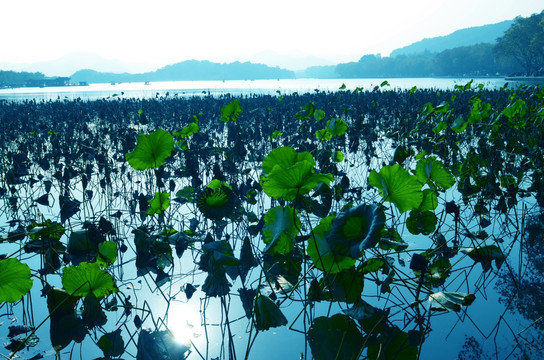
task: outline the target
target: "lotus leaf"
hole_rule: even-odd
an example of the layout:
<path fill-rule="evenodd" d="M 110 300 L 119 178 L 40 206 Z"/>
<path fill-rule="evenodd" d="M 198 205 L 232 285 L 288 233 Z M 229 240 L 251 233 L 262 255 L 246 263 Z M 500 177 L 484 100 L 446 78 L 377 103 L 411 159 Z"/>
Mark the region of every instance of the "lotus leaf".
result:
<path fill-rule="evenodd" d="M 230 186 L 214 178 L 197 197 L 197 204 L 199 209 L 205 217 L 214 220 L 220 220 L 231 215 L 235 206 L 235 195 Z"/>
<path fill-rule="evenodd" d="M 278 327 L 286 325 L 288 321 L 274 301 L 270 299 L 270 297 L 261 294 L 257 294 L 255 302 L 254 314 L 255 316 L 255 325 L 257 329 L 261 331 L 269 329 L 273 327 Z"/>
<path fill-rule="evenodd" d="M 292 147 L 282 147 L 272 150 L 262 162 L 263 174 L 261 178 L 261 185 L 266 194 L 273 198 L 282 198 L 285 200 L 294 200 L 297 196 L 301 196 L 307 194 L 321 183 L 329 184 L 333 179 L 332 175 L 316 174 L 314 170 L 315 161 L 312 155 L 307 152 L 297 153 Z"/>
<path fill-rule="evenodd" d="M 110 265 L 114 263 L 116 261 L 117 253 L 117 243 L 112 241 L 105 241 L 107 242 L 100 243 L 99 246 L 99 254 L 100 258 L 104 261 L 106 265 Z"/>
<path fill-rule="evenodd" d="M 197 116 L 193 114 L 194 121 L 183 128 L 181 131 L 173 133 L 173 136 L 183 139 L 187 138 L 193 135 L 194 134 L 199 132 L 199 120 Z"/>
<path fill-rule="evenodd" d="M 298 212 L 294 209 L 290 207 L 284 207 L 279 206 L 269 209 L 264 218 L 265 223 L 263 229 L 263 240 L 267 245 L 265 252 L 280 254 L 286 254 L 292 251 L 295 243 L 294 239 L 299 232 L 301 227 L 301 223 L 298 217 Z"/>
<path fill-rule="evenodd" d="M 307 252 L 316 267 L 326 272 L 334 274 L 339 272 L 344 269 L 352 268 L 355 264 L 356 260 L 349 257 L 336 254 L 332 251 L 330 244 L 326 241 L 326 235 L 332 228 L 332 221 L 335 216 L 331 216 L 321 219 L 320 223 L 313 229 L 313 235 L 308 240 Z"/>
<path fill-rule="evenodd" d="M 380 239 L 380 234 L 385 222 L 385 215 L 382 209 L 376 205 L 361 204 L 361 205 L 351 208 L 337 216 L 332 222 L 332 228 L 327 236 L 327 240 L 335 254 L 352 257 L 353 259 L 357 259 L 361 257 L 364 250 L 374 247 Z"/>
<path fill-rule="evenodd" d="M 149 208 L 146 213 L 151 216 L 154 216 L 155 214 L 160 215 L 164 213 L 170 204 L 170 193 L 166 192 L 155 192 L 155 196 L 152 200 L 148 200 Z"/>
<path fill-rule="evenodd" d="M 76 266 L 70 266 L 63 268 L 62 284 L 65 290 L 72 295 L 84 297 L 92 292 L 98 299 L 118 291 L 112 276 L 104 270 L 100 269 L 99 264 L 83 262 Z"/>
<path fill-rule="evenodd" d="M 370 359 L 391 360 L 409 360 L 418 358 L 418 347 L 411 344 L 407 333 L 401 330 L 396 326 L 385 329 L 375 343 L 368 346 L 368 356 Z"/>
<path fill-rule="evenodd" d="M 451 175 L 450 171 L 446 169 L 442 162 L 431 156 L 424 159 L 419 160 L 416 166 L 416 175 L 419 181 L 423 183 L 431 183 L 435 185 L 442 190 L 446 190 L 453 186 L 455 182 L 455 178 Z"/>
<path fill-rule="evenodd" d="M 411 211 L 409 216 L 406 221 L 406 226 L 410 233 L 414 235 L 422 234 L 427 235 L 431 234 L 435 230 L 438 221 L 436 215 L 431 211 L 421 211 L 416 209 Z"/>
<path fill-rule="evenodd" d="M 158 129 L 148 135 L 144 134 L 138 136 L 136 147 L 133 152 L 127 154 L 126 159 L 131 167 L 137 170 L 144 170 L 161 167 L 165 162 L 168 157 L 170 157 L 171 153 L 174 148 L 174 141 L 172 135 L 166 131 L 161 129 Z"/>
<path fill-rule="evenodd" d="M 312 324 L 308 332 L 308 339 L 313 357 L 317 360 L 327 360 L 331 359 L 342 360 L 350 360 L 359 358 L 363 349 L 364 340 L 354 321 L 347 316 L 342 314 L 336 314 L 331 317 L 317 317 Z"/>
<path fill-rule="evenodd" d="M 0 303 L 5 302 L 13 303 L 19 301 L 23 296 L 29 292 L 33 285 L 33 281 L 31 279 L 31 272 L 29 266 L 20 262 L 18 259 L 12 258 L 7 258 L 9 259 L 0 260 Z"/>
<path fill-rule="evenodd" d="M 97 343 L 99 347 L 103 352 L 105 357 L 108 358 L 121 356 L 124 352 L 124 348 L 125 346 L 124 341 L 121 335 L 121 329 L 118 329 L 112 332 L 108 333 L 101 336 Z"/>
<path fill-rule="evenodd" d="M 239 116 L 242 112 L 242 108 L 238 99 L 234 99 L 234 100 L 230 102 L 226 105 L 221 108 L 221 121 L 227 123 L 231 121 L 236 122 Z"/>
<path fill-rule="evenodd" d="M 419 207 L 423 198 L 423 194 L 421 190 L 422 185 L 414 175 L 410 175 L 408 171 L 399 164 L 383 166 L 379 173 L 373 170 L 369 175 L 369 181 L 370 185 L 376 187 L 379 191 L 384 200 L 394 203 L 401 212 L 405 212 Z"/>

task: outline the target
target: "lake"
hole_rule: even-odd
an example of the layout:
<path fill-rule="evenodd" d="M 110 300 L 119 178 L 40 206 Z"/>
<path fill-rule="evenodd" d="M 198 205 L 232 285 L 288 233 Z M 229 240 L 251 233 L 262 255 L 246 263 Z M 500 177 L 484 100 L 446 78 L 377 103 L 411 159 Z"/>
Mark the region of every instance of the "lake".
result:
<path fill-rule="evenodd" d="M 149 101 L 37 103 L 0 105 L 7 115 L 2 120 L 4 128 L 17 129 L 3 135 L 0 211 L 0 236 L 15 231 L 17 225 L 28 226 L 31 219 L 61 221 L 67 229 L 61 242 L 68 243 L 71 231 L 80 231 L 86 222 L 100 225 L 101 216 L 111 222 L 116 233 L 106 237 L 128 247 L 109 271 L 115 276 L 119 289 L 119 310 L 108 312 L 107 332 L 122 327 L 127 352 L 122 358 L 132 358 L 136 351 L 137 333 L 135 315 L 141 316 L 145 328 L 169 326 L 182 341 L 192 340 L 191 359 L 229 358 L 227 338 L 233 338 L 237 355 L 241 357 L 254 339 L 249 358 L 298 358 L 305 351 L 304 336 L 308 324 L 301 315 L 310 276 L 289 296 L 276 285 L 261 286 L 261 267 L 255 267 L 247 281 L 233 280 L 226 306 L 221 297 L 206 297 L 204 291 L 206 272 L 198 268 L 206 235 L 232 242 L 237 259 L 241 243 L 253 221 L 244 216 L 217 222 L 204 218 L 195 201 L 188 201 L 187 188 L 193 185 L 188 174 L 193 166 L 202 171 L 197 176 L 205 186 L 215 176 L 224 176 L 240 190 L 249 183 L 258 183 L 262 172 L 260 156 L 279 145 L 308 146 L 317 157 L 320 148 L 332 143 L 345 151 L 345 159 L 334 166 L 338 171 L 336 182 L 346 173 L 355 192 L 346 194 L 355 202 L 383 203 L 386 207 L 388 227 L 397 227 L 409 250 L 382 254 L 380 249 L 369 249 L 364 259 L 382 255 L 395 264 L 398 275 L 389 292 L 379 291 L 388 278 L 383 274 L 366 274 L 362 297 L 374 306 L 391 312 L 389 320 L 407 331 L 415 329 L 413 305 L 416 278 L 410 268 L 412 256 L 434 248 L 435 236 L 409 233 L 404 225 L 407 213 L 399 213 L 393 204 L 382 201 L 376 190 L 369 186 L 369 173 L 391 163 L 400 138 L 383 122 L 404 123 L 393 118 L 390 104 L 408 120 L 417 96 L 417 114 L 429 96 L 437 104 L 444 100 L 432 92 L 416 93 L 406 101 L 407 91 L 392 103 L 395 93 L 348 94 L 337 103 L 335 95 L 311 97 L 315 87 L 322 92 L 335 91 L 344 83 L 349 90 L 361 87 L 370 90 L 382 83 L 381 79 L 330 80 L 226 82 L 192 82 L 144 84 L 98 84 L 76 89 L 85 91 L 70 93 L 71 87 L 35 89 L 43 99 L 77 99 L 143 97 Z M 525 216 L 536 209 L 534 198 L 519 196 L 518 202 L 502 213 L 494 207 L 498 202 L 474 197 L 464 202 L 458 188 L 461 184 L 440 193 L 440 204 L 434 211 L 439 217 L 437 230 L 451 242 L 460 237 L 464 248 L 478 243 L 497 244 L 512 256 L 499 273 L 495 260 L 488 270 L 460 252 L 452 261 L 455 271 L 444 286 L 447 291 L 476 294 L 476 302 L 459 312 L 447 311 L 433 317 L 428 337 L 422 347 L 422 359 L 455 358 L 465 342 L 465 335 L 474 336 L 489 353 L 506 358 L 523 330 L 532 326 L 531 322 L 506 310 L 505 297 L 493 288 L 497 280 L 511 273 L 524 274 L 528 262 L 520 247 Z M 189 230 L 194 224 L 195 243 L 167 267 L 170 282 L 162 283 L 156 274 L 141 276 L 135 232 L 141 226 L 154 227 L 156 236 L 163 224 L 156 215 L 148 215 L 138 207 L 147 202 L 155 191 L 168 185 L 172 201 L 163 221 L 177 230 Z M 210 136 L 188 144 L 189 148 L 202 147 L 204 152 L 186 152 L 179 143 L 161 186 L 154 178 L 155 173 L 136 171 L 128 167 L 125 155 L 135 147 L 137 133 L 151 133 L 159 124 L 139 124 L 139 105 L 150 119 L 178 130 L 195 114 L 199 113 L 201 132 Z M 304 135 L 301 140 L 286 133 L 302 131 L 294 116 L 306 102 L 315 101 L 316 107 L 329 105 L 352 126 L 348 138 L 316 143 L 315 129 Z M 12 307 L 3 304 L 1 315 L 6 319 L 0 329 L 0 339 L 6 342 L 8 319 L 14 323 L 47 321 L 39 331 L 40 344 L 21 353 L 30 357 L 40 351 L 49 359 L 55 357 L 49 342 L 46 300 L 40 297 L 40 279 L 36 276 L 29 300 Z M 246 317 L 238 291 L 242 286 L 276 296 L 290 324 L 255 334 Z M 260 93 L 267 94 L 311 93 L 307 96 L 287 96 L 283 99 L 243 99 L 242 125 L 220 123 L 221 104 L 231 99 L 200 98 L 202 91 L 215 95 Z M 103 354 L 93 341 L 104 331 L 94 328 L 82 345 L 72 343 L 62 350 L 61 358 L 96 358 Z M 467 79 L 441 79 L 441 88 L 431 79 L 400 79 L 390 82 L 392 88 L 407 90 L 414 87 L 445 90 L 467 83 Z M 228 148 L 240 142 L 241 134 L 229 135 L 227 130 L 261 129 L 260 144 L 247 141 L 249 153 L 238 162 L 229 165 L 229 159 L 237 154 Z M 249 192 L 240 192 L 243 202 L 237 207 L 260 218 L 272 207 L 270 197 L 259 191 L 254 204 L 247 200 Z M 19 257 L 35 270 L 41 267 L 42 256 L 20 251 L 26 240 L 2 244 L 2 253 Z M 342 302 L 320 301 L 307 306 L 307 313 L 314 317 L 343 312 L 350 306 Z M 62 220 L 61 194 L 69 194 L 78 211 Z M 257 256 L 262 258 L 264 245 L 261 233 L 250 236 Z M 463 206 L 457 223 L 444 204 L 452 201 Z M 285 135 L 273 140 L 269 135 L 284 117 L 291 120 L 283 123 Z M 469 137 L 461 153 L 465 159 L 473 155 L 476 140 Z M 58 269 L 46 279 L 51 286 L 63 286 Z M 333 212 L 339 212 L 351 199 L 341 197 L 335 201 Z M 308 212 L 304 225 L 314 227 L 319 219 Z M 360 138 L 361 142 L 352 153 L 346 149 L 349 141 Z M 323 126 L 314 116 L 305 123 L 305 128 Z M 482 206 L 487 208 L 491 224 L 482 225 Z M 21 89 L 19 100 L 34 98 L 29 89 Z M 195 284 L 197 290 L 190 300 L 186 291 L 188 284 Z M 412 156 L 405 167 L 414 172 L 417 162 Z M 319 279 L 324 275 L 312 267 L 307 273 Z M 506 175 L 499 186 L 504 192 L 510 179 Z M 13 165 L 21 175 L 15 180 L 9 170 Z M 163 101 L 168 91 L 168 98 L 187 96 L 179 101 Z M 127 317 L 122 309 L 130 303 L 134 307 Z M 486 86 L 502 86 L 500 80 L 495 84 L 481 80 Z M 432 148 L 433 141 L 425 139 L 422 145 Z M 23 111 L 10 111 L 21 104 Z M 327 163 L 327 157 L 319 157 L 319 162 Z M 137 194 L 148 195 L 139 201 Z M 200 160 L 189 163 L 194 155 Z M 365 135 L 375 140 L 363 141 Z M 48 181 L 54 185 L 46 191 Z M 157 91 L 161 99 L 154 101 Z"/>
<path fill-rule="evenodd" d="M 294 92 L 305 93 L 317 90 L 325 92 L 336 91 L 344 84 L 349 91 L 358 88 L 369 91 L 386 80 L 390 83 L 385 89 L 395 89 L 408 90 L 414 86 L 427 89 L 453 89 L 455 85 L 463 85 L 474 79 L 475 84 L 483 83 L 487 89 L 494 89 L 502 87 L 508 82 L 501 78 L 394 78 L 392 79 L 293 79 L 240 81 L 187 81 L 153 82 L 149 84 L 141 83 L 91 84 L 84 86 L 0 89 L 0 99 L 13 100 L 35 99 L 40 100 L 74 100 L 79 98 L 83 100 L 91 100 L 120 97 L 143 98 L 164 97 L 167 93 L 171 96 L 194 96 L 211 95 L 218 96 L 227 94 L 238 95 L 263 94 L 274 95 L 281 94 L 286 95 Z"/>

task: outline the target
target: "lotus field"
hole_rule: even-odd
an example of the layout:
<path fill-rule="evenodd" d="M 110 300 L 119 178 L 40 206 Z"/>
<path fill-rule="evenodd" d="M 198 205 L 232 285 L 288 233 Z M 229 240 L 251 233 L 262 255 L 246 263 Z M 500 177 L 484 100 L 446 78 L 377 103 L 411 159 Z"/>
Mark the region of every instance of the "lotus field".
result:
<path fill-rule="evenodd" d="M 544 175 L 544 88 L 524 87 L 490 90 L 471 82 L 451 90 L 391 90 L 386 82 L 374 88 L 311 93 L 244 96 L 157 97 L 153 99 L 113 98 L 91 101 L 0 101 L 0 301 L 2 358 L 203 359 L 299 358 L 304 359 L 420 359 L 443 356 L 435 340 L 466 326 L 476 331 L 460 343 L 452 359 L 542 357 L 542 296 Z M 474 310 L 497 307 L 483 323 Z"/>

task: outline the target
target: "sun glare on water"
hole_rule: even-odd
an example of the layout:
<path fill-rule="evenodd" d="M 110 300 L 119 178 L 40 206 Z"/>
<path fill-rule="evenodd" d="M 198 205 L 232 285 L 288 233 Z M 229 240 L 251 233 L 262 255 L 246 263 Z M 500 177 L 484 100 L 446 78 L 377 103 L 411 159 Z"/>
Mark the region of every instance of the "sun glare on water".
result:
<path fill-rule="evenodd" d="M 200 314 L 198 310 L 186 304 L 181 304 L 170 309 L 168 319 L 168 328 L 173 333 L 175 340 L 179 343 L 189 347 L 196 342 L 196 340 L 200 338 L 203 333 L 203 329 L 201 325 Z"/>

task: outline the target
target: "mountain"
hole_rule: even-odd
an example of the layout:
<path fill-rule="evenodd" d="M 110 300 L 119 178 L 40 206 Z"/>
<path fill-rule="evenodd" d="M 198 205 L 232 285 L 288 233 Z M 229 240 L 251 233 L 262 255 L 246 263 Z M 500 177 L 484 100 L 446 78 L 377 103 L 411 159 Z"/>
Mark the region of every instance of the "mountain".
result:
<path fill-rule="evenodd" d="M 155 71 L 136 74 L 120 73 L 107 72 L 107 73 L 87 69 L 78 71 L 71 75 L 71 82 L 84 82 L 93 83 L 116 82 L 171 81 L 196 80 L 245 80 L 268 79 L 291 79 L 296 77 L 293 71 L 268 66 L 263 64 L 256 64 L 248 62 L 218 63 L 207 61 L 190 60 L 166 66 Z"/>
<path fill-rule="evenodd" d="M 68 54 L 55 60 L 39 62 L 27 65 L 21 68 L 21 70 L 31 72 L 41 72 L 48 76 L 68 76 L 81 69 L 92 69 L 101 72 L 123 73 L 124 72 L 139 72 L 153 69 L 150 66 L 143 64 L 122 62 L 124 61 L 106 59 L 96 54 L 81 52 Z"/>
<path fill-rule="evenodd" d="M 464 46 L 469 46 L 481 43 L 496 43 L 496 39 L 503 36 L 505 31 L 513 24 L 514 20 L 508 20 L 498 23 L 458 30 L 446 36 L 427 38 L 407 46 L 395 50 L 391 52 L 390 57 L 395 57 L 399 55 L 409 55 L 425 53 L 438 53 L 446 50 Z"/>

